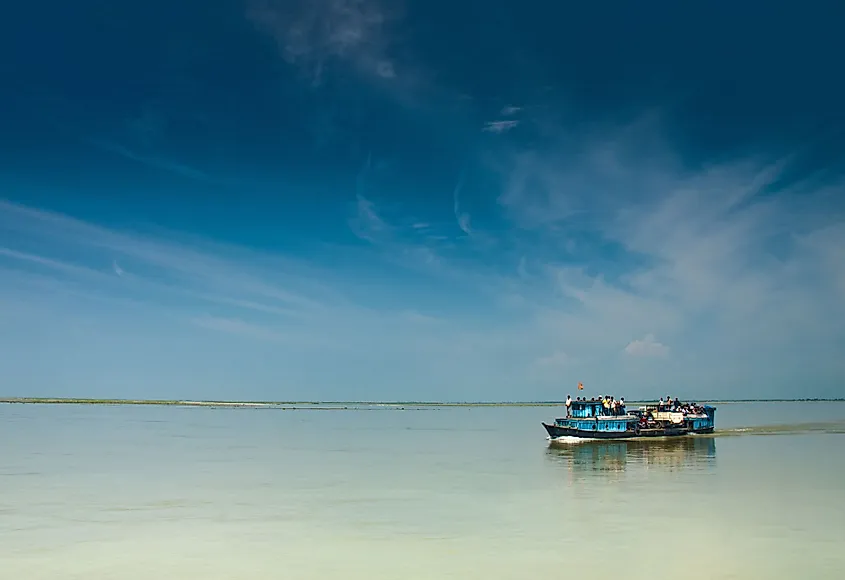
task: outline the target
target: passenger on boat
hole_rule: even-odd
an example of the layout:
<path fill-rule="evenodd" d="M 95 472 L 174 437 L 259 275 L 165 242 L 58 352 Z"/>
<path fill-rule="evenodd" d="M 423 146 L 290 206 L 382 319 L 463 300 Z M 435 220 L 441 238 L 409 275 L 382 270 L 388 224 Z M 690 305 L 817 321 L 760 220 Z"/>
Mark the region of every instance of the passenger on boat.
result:
<path fill-rule="evenodd" d="M 610 399 L 606 396 L 605 396 L 602 401 L 603 411 L 603 415 L 609 415 L 610 413 Z"/>
<path fill-rule="evenodd" d="M 571 395 L 568 394 L 565 402 L 566 412 L 566 416 L 567 418 L 571 417 L 571 403 L 572 405 Z"/>
<path fill-rule="evenodd" d="M 626 414 L 624 397 L 622 397 L 619 402 L 619 410 L 621 415 L 625 415 Z"/>
<path fill-rule="evenodd" d="M 663 410 L 664 402 L 663 398 L 661 397 L 658 402 L 657 407 L 658 412 L 662 411 Z"/>

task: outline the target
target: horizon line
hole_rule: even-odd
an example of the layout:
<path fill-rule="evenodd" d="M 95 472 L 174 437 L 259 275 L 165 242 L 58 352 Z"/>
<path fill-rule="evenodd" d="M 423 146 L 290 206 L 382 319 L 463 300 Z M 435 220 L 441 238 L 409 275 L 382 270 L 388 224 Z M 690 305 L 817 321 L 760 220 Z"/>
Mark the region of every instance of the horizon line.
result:
<path fill-rule="evenodd" d="M 113 405 L 159 405 L 182 406 L 232 406 L 236 407 L 261 406 L 265 407 L 286 406 L 305 406 L 324 405 L 333 407 L 343 405 L 376 406 L 546 406 L 561 406 L 565 404 L 564 400 L 556 401 L 370 401 L 366 400 L 354 401 L 321 401 L 317 400 L 281 401 L 212 400 L 174 399 L 93 398 L 87 397 L 0 397 L 0 403 L 7 404 L 90 404 Z M 706 401 L 712 403 L 790 402 L 845 402 L 845 398 L 817 397 L 805 398 L 729 399 L 716 399 L 709 401 L 705 399 L 689 399 L 696 401 Z M 633 400 L 629 404 L 652 403 L 651 399 Z"/>

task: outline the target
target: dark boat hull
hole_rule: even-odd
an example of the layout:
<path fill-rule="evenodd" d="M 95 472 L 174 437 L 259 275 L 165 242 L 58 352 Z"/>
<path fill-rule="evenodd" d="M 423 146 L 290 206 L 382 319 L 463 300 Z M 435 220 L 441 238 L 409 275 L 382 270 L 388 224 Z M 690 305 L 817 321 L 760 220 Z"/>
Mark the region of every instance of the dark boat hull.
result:
<path fill-rule="evenodd" d="M 674 437 L 687 435 L 692 432 L 685 426 L 648 429 L 641 429 L 634 431 L 591 431 L 551 425 L 543 422 L 543 426 L 552 440 L 567 437 L 590 439 L 610 440 L 617 439 L 638 439 L 658 437 Z"/>

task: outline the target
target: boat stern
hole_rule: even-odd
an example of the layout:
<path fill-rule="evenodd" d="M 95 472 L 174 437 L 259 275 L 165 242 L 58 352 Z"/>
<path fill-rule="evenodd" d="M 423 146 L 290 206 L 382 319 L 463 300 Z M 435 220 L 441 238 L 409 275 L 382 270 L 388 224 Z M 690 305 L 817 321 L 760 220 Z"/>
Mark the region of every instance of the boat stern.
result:
<path fill-rule="evenodd" d="M 714 432 L 715 422 L 715 414 L 716 408 L 710 405 L 702 407 L 702 412 L 693 416 L 688 416 L 686 422 L 691 432 L 701 434 L 708 434 Z"/>

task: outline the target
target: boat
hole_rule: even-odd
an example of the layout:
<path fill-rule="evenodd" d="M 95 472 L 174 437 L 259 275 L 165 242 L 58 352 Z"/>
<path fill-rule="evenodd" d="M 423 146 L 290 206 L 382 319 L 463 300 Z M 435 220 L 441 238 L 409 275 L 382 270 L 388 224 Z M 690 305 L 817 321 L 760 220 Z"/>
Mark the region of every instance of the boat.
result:
<path fill-rule="evenodd" d="M 569 438 L 598 440 L 619 439 L 638 439 L 654 437 L 673 437 L 713 433 L 714 426 L 715 407 L 707 405 L 702 406 L 691 404 L 674 407 L 667 405 L 645 405 L 635 409 L 628 410 L 624 407 L 616 414 L 609 414 L 600 400 L 571 400 L 570 417 L 556 418 L 553 424 L 542 423 L 548 434 L 548 439 L 555 441 L 564 441 Z"/>

